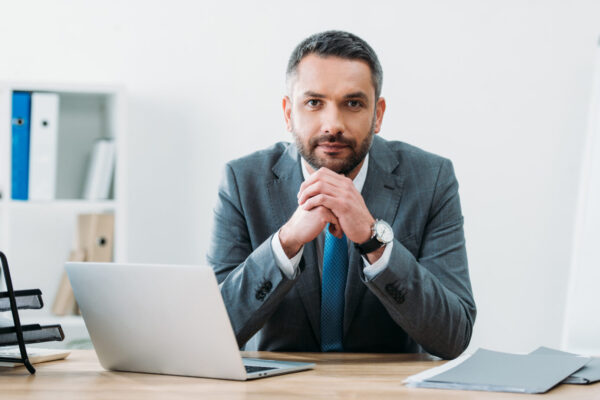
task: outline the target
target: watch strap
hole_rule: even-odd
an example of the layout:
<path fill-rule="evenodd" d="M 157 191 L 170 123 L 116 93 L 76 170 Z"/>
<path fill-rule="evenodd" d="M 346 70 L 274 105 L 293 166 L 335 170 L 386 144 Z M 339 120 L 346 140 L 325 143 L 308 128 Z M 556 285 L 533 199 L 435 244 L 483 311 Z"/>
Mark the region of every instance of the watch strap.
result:
<path fill-rule="evenodd" d="M 361 244 L 355 244 L 355 246 L 359 251 L 362 255 L 367 254 L 376 250 L 383 246 L 385 244 L 378 240 L 376 236 L 373 236 L 372 238 L 365 242 Z"/>

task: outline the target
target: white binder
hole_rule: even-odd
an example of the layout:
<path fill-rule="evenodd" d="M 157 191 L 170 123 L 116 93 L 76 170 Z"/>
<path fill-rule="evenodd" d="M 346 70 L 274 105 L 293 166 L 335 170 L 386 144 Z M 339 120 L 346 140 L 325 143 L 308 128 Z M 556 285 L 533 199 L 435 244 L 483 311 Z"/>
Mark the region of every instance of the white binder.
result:
<path fill-rule="evenodd" d="M 83 198 L 89 200 L 103 200 L 108 199 L 113 176 L 115 163 L 116 149 L 114 141 L 109 139 L 97 140 L 92 151 L 86 180 L 84 189 Z"/>
<path fill-rule="evenodd" d="M 58 94 L 52 93 L 32 93 L 31 113 L 29 177 L 29 200 L 51 200 L 55 199 L 56 193 L 56 182 L 57 160 L 59 109 L 59 98 Z"/>

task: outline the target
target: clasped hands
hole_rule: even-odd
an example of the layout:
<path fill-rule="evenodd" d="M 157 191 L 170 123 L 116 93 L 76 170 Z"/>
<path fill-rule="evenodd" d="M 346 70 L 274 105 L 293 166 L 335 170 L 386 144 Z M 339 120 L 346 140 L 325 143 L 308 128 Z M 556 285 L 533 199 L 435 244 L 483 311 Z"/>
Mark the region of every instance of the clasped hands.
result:
<path fill-rule="evenodd" d="M 352 180 L 345 176 L 323 167 L 311 175 L 302 184 L 298 193 L 298 207 L 288 222 L 279 230 L 279 237 L 283 250 L 290 259 L 299 252 L 303 245 L 315 239 L 329 223 L 329 232 L 340 239 L 345 234 L 348 239 L 355 243 L 363 243 L 370 239 L 372 232 L 371 228 L 375 220 L 367 208 L 362 196 L 355 187 Z M 383 252 L 383 248 L 367 255 L 371 263 L 377 260 Z"/>

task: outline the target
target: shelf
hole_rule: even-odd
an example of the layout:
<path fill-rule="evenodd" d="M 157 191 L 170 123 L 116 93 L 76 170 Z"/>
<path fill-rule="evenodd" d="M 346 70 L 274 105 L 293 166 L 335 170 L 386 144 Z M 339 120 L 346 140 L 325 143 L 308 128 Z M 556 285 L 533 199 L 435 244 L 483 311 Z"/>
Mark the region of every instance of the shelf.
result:
<path fill-rule="evenodd" d="M 77 219 L 79 214 L 112 214 L 115 220 L 114 237 L 114 261 L 126 261 L 126 185 L 126 111 L 125 90 L 122 86 L 49 82 L 0 82 L 0 250 L 9 255 L 15 268 L 12 272 L 13 281 L 18 288 L 36 287 L 42 291 L 47 307 L 53 305 L 64 271 L 64 264 L 77 244 Z M 58 133 L 56 157 L 56 188 L 53 201 L 25 201 L 13 200 L 10 195 L 12 186 L 11 164 L 12 152 L 12 103 L 14 91 L 57 93 L 59 99 Z M 96 143 L 106 139 L 114 140 L 116 150 L 114 172 L 107 200 L 89 200 L 83 199 L 91 157 Z M 22 314 L 33 317 L 27 323 L 59 324 L 64 327 L 67 340 L 89 338 L 81 316 L 55 317 L 50 315 L 50 311 L 41 309 L 37 314 Z M 0 279 L 0 292 L 5 287 Z"/>
<path fill-rule="evenodd" d="M 27 210 L 39 208 L 46 209 L 59 209 L 61 208 L 83 210 L 115 210 L 117 204 L 114 200 L 94 201 L 78 199 L 67 199 L 61 200 L 61 199 L 50 201 L 27 201 L 9 200 L 5 199 L 4 201 L 0 201 L 0 205 L 3 204 L 6 209 L 13 210 Z"/>
<path fill-rule="evenodd" d="M 42 85 L 38 86 L 24 84 L 5 86 L 0 84 L 0 109 L 7 108 L 7 117 L 12 115 L 11 106 L 13 93 L 17 91 L 25 91 L 34 93 L 51 92 L 57 95 L 59 104 L 58 109 L 55 157 L 55 170 L 54 196 L 58 199 L 77 199 L 82 198 L 93 149 L 98 140 L 113 139 L 119 148 L 120 114 L 119 108 L 121 103 L 118 99 L 120 90 L 113 87 L 89 87 Z M 5 126 L 0 125 L 0 155 L 6 155 L 4 162 L 6 167 L 1 169 L 0 178 L 4 199 L 8 199 L 11 185 L 10 163 L 12 130 L 11 121 L 8 117 Z M 110 189 L 109 199 L 118 198 L 114 182 Z M 117 159 L 114 165 L 119 168 Z"/>
<path fill-rule="evenodd" d="M 120 86 L 113 85 L 91 84 L 93 85 L 85 84 L 55 83 L 39 82 L 10 82 L 11 83 L 3 83 L 14 91 L 37 91 L 62 93 L 79 94 L 87 95 L 91 93 L 105 95 L 115 95 L 124 89 Z"/>

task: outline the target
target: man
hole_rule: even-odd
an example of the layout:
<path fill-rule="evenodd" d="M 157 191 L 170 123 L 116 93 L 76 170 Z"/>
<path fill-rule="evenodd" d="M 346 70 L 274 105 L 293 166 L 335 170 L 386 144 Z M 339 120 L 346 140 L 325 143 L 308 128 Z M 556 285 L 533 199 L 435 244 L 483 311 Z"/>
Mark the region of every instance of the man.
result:
<path fill-rule="evenodd" d="M 462 353 L 469 343 L 476 312 L 469 279 L 458 186 L 450 161 L 400 142 L 387 141 L 375 136 L 380 131 L 386 104 L 381 96 L 382 71 L 376 54 L 366 42 L 352 34 L 338 31 L 328 31 L 311 36 L 298 45 L 292 54 L 287 69 L 287 93 L 282 102 L 287 129 L 293 134 L 295 144 L 280 143 L 227 164 L 219 191 L 211 246 L 207 258 L 215 272 L 240 347 L 258 331 L 258 349 L 278 351 L 427 352 L 445 358 L 453 358 Z"/>

